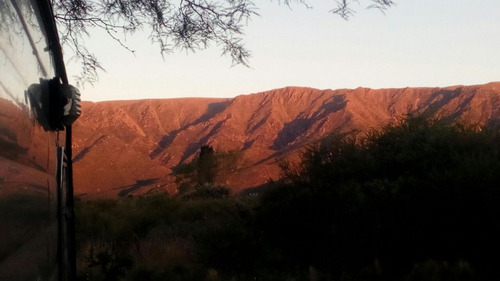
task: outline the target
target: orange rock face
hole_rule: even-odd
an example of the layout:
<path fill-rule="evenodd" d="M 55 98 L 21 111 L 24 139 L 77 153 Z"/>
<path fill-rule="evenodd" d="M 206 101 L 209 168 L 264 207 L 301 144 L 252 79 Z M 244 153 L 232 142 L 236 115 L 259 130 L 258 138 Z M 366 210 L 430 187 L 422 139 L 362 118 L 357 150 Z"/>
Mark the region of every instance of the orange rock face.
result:
<path fill-rule="evenodd" d="M 93 103 L 83 102 L 83 115 L 74 125 L 74 175 L 76 193 L 92 197 L 110 197 L 144 193 L 161 188 L 172 193 L 176 192 L 172 168 L 193 158 L 201 146 L 207 144 L 218 150 L 243 150 L 245 161 L 238 171 L 228 176 L 226 184 L 235 192 L 245 188 L 261 185 L 270 179 L 279 179 L 278 159 L 296 156 L 298 151 L 306 145 L 332 133 L 353 133 L 362 134 L 403 118 L 407 113 L 424 112 L 440 117 L 471 124 L 487 125 L 500 123 L 500 82 L 482 85 L 439 88 L 369 89 L 365 88 L 333 90 L 320 90 L 308 88 L 289 87 L 261 93 L 240 96 L 230 99 L 209 99 L 195 98 L 152 100 L 120 101 Z"/>

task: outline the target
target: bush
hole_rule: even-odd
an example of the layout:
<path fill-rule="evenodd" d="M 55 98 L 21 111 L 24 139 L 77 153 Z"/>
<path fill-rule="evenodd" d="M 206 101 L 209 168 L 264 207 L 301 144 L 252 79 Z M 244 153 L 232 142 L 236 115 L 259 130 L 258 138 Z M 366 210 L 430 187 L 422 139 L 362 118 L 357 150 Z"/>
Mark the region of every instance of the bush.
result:
<path fill-rule="evenodd" d="M 274 262 L 279 262 L 306 270 L 310 264 L 322 271 L 330 272 L 335 279 L 360 278 L 363 268 L 370 268 L 374 260 L 378 260 L 385 279 L 400 279 L 409 273 L 416 262 L 431 259 L 445 261 L 464 259 L 470 262 L 470 266 L 476 269 L 479 277 L 499 276 L 488 255 L 494 255 L 499 249 L 496 236 L 500 235 L 500 222 L 496 217 L 500 212 L 500 188 L 500 139 L 498 131 L 478 130 L 459 125 L 452 125 L 418 116 L 410 117 L 399 124 L 386 127 L 382 131 L 369 134 L 366 138 L 357 139 L 346 136 L 331 136 L 304 150 L 300 164 L 283 164 L 285 178 L 281 186 L 270 191 L 262 197 L 261 208 L 258 217 L 259 226 L 275 256 Z"/>
<path fill-rule="evenodd" d="M 251 217 L 250 209 L 239 200 L 202 199 L 181 200 L 162 195 L 126 198 L 112 200 L 86 201 L 78 201 L 76 212 L 79 253 L 78 262 L 79 280 L 203 280 L 207 275 L 214 276 L 214 269 L 218 277 L 232 274 L 237 270 L 244 270 L 254 257 L 252 253 L 251 232 L 249 228 Z"/>
<path fill-rule="evenodd" d="M 206 183 L 201 185 L 197 185 L 193 191 L 182 194 L 181 198 L 189 200 L 196 199 L 226 199 L 229 195 L 229 190 L 227 187 L 220 185 L 215 185 L 208 183 Z"/>
<path fill-rule="evenodd" d="M 224 186 L 207 183 L 195 186 L 182 196 L 173 198 L 163 195 L 96 201 L 80 201 L 77 205 L 77 231 L 80 248 L 80 277 L 85 280 L 91 272 L 94 281 L 114 277 L 124 280 L 358 280 L 495 280 L 500 278 L 494 258 L 499 249 L 500 215 L 500 136 L 498 131 L 476 130 L 463 126 L 449 124 L 416 116 L 358 139 L 347 136 L 331 136 L 304 150 L 300 164 L 282 162 L 283 179 L 273 184 L 259 198 L 228 197 L 228 190 Z M 100 265 L 89 268 L 86 258 Z"/>

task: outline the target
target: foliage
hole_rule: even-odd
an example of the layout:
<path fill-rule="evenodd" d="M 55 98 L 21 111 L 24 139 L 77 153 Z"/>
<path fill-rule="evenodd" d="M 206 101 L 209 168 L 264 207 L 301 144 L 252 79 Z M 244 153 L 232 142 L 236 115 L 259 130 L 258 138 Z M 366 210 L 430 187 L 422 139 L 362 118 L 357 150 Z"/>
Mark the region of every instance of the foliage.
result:
<path fill-rule="evenodd" d="M 91 82 L 97 79 L 96 70 L 102 68 L 97 59 L 90 51 L 85 48 L 83 42 L 93 28 L 104 30 L 109 36 L 123 47 L 133 52 L 125 44 L 120 33 L 127 35 L 144 30 L 151 32 L 149 36 L 152 42 L 158 45 L 162 55 L 169 53 L 177 49 L 192 50 L 204 49 L 214 43 L 222 49 L 223 54 L 230 55 L 234 63 L 247 64 L 247 60 L 250 55 L 249 51 L 245 49 L 241 37 L 243 26 L 252 15 L 256 15 L 256 9 L 251 1 L 243 0 L 225 1 L 221 2 L 211 1 L 184 0 L 177 2 L 165 0 L 62 0 L 52 2 L 61 36 L 62 43 L 71 47 L 83 63 L 83 76 Z"/>
<path fill-rule="evenodd" d="M 108 264 L 101 271 L 80 261 L 80 277 L 99 281 L 115 267 L 115 278 L 125 280 L 497 280 L 500 276 L 494 256 L 500 250 L 499 191 L 500 173 L 500 132 L 449 124 L 419 116 L 410 116 L 399 124 L 389 126 L 362 139 L 355 139 L 348 136 L 331 136 L 304 150 L 300 164 L 283 163 L 284 180 L 272 184 L 260 197 L 229 197 L 224 200 L 202 195 L 213 191 L 214 185 L 207 184 L 187 201 L 162 195 L 114 200 L 78 202 L 77 209 L 80 260 L 94 256 L 94 264 Z"/>
<path fill-rule="evenodd" d="M 189 199 L 201 199 L 216 198 L 223 199 L 228 197 L 229 195 L 229 190 L 227 187 L 223 186 L 216 186 L 212 184 L 208 183 L 204 183 L 206 184 L 198 185 L 196 186 L 194 191 L 193 192 L 185 193 L 183 194 L 182 198 Z"/>
<path fill-rule="evenodd" d="M 198 185 L 202 185 L 206 183 L 213 184 L 215 180 L 217 164 L 216 161 L 214 150 L 211 146 L 205 145 L 200 148 L 200 152 L 197 157 L 195 162 L 196 168 L 196 181 Z"/>
<path fill-rule="evenodd" d="M 182 164 L 174 169 L 174 173 L 178 187 L 178 191 L 180 195 L 188 195 L 189 198 L 193 197 L 203 197 L 222 198 L 228 196 L 229 190 L 224 186 L 227 175 L 237 170 L 242 162 L 243 155 L 241 151 L 215 151 L 211 146 L 205 145 L 200 148 L 200 151 L 197 155 L 191 162 Z"/>
<path fill-rule="evenodd" d="M 500 234 L 500 225 L 495 215 L 500 212 L 497 202 L 500 198 L 498 183 L 500 179 L 500 132 L 484 130 L 476 131 L 465 126 L 448 124 L 420 116 L 410 116 L 399 124 L 389 126 L 362 139 L 356 139 L 345 136 L 331 136 L 306 149 L 299 164 L 284 163 L 285 183 L 264 195 L 261 205 L 260 223 L 270 240 L 266 246 L 283 256 L 283 263 L 304 268 L 311 265 L 338 278 L 366 278 L 365 274 L 389 280 L 404 278 L 411 270 L 415 263 L 429 260 L 452 263 L 461 260 L 476 269 L 478 276 L 489 277 L 497 275 L 489 259 L 484 255 L 485 251 L 491 254 L 498 250 L 498 244 L 495 237 Z"/>
<path fill-rule="evenodd" d="M 222 268 L 226 271 L 238 269 L 238 264 L 244 264 L 249 255 L 239 256 L 238 250 L 247 248 L 242 246 L 249 238 L 248 223 L 250 215 L 249 209 L 237 200 L 218 200 L 210 199 L 184 201 L 168 197 L 167 195 L 153 195 L 155 196 L 125 198 L 116 200 L 78 201 L 76 205 L 79 279 L 92 280 L 203 280 L 209 272 L 217 272 Z"/>
<path fill-rule="evenodd" d="M 125 254 L 121 253 L 120 255 L 110 254 L 105 248 L 95 255 L 94 252 L 94 248 L 90 248 L 87 260 L 88 268 L 97 267 L 102 275 L 102 280 L 111 281 L 119 280 L 126 275 L 126 271 L 132 267 L 132 262 L 129 256 Z"/>
<path fill-rule="evenodd" d="M 158 0 L 51 0 L 59 30 L 62 43 L 73 49 L 77 57 L 82 63 L 81 80 L 92 83 L 97 80 L 97 70 L 104 69 L 93 53 L 85 47 L 84 42 L 96 28 L 104 31 L 121 46 L 134 53 L 124 42 L 123 37 L 144 30 L 150 34 L 151 42 L 158 45 L 162 55 L 167 54 L 177 49 L 194 51 L 204 49 L 213 44 L 219 47 L 224 55 L 229 55 L 232 59 L 233 63 L 247 65 L 251 53 L 244 45 L 242 38 L 245 25 L 252 16 L 258 15 L 252 1 L 246 0 L 213 1 L 207 0 L 184 0 L 178 1 Z M 336 0 L 338 6 L 330 11 L 341 16 L 346 19 L 354 13 L 351 4 L 358 1 L 348 0 Z M 384 10 L 396 4 L 391 0 L 369 0 L 372 4 L 368 7 Z M 288 5 L 299 3 L 310 7 L 306 0 L 286 0 L 282 2 Z"/>

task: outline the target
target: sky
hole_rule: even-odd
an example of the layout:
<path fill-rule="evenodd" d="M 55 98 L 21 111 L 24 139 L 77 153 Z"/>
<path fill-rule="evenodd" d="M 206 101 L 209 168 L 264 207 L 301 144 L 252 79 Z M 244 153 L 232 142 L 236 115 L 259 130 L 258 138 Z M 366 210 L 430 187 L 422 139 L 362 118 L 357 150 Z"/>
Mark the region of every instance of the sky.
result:
<path fill-rule="evenodd" d="M 348 22 L 327 12 L 336 6 L 334 1 L 309 1 L 313 8 L 309 9 L 295 4 L 292 9 L 269 0 L 255 1 L 260 16 L 252 18 L 245 29 L 244 41 L 252 54 L 248 67 L 240 65 L 232 66 L 230 57 L 221 55 L 221 51 L 215 47 L 193 53 L 181 51 L 161 57 L 158 46 L 151 44 L 146 31 L 126 38 L 125 44 L 135 51 L 135 56 L 100 32 L 92 32 L 85 45 L 94 52 L 106 70 L 99 73 L 99 81 L 92 85 L 79 85 L 83 100 L 93 101 L 177 98 L 184 97 L 232 97 L 260 92 L 288 86 L 299 86 L 323 89 L 332 89 L 366 87 L 373 88 L 432 87 L 481 84 L 500 80 L 500 0 L 396 0 L 397 6 L 383 13 L 374 9 L 366 9 L 370 1 L 361 0 L 354 7 L 357 12 Z M 68 73 L 72 82 L 77 83 L 70 77 L 79 73 L 79 66 L 72 58 L 70 50 L 65 49 Z"/>

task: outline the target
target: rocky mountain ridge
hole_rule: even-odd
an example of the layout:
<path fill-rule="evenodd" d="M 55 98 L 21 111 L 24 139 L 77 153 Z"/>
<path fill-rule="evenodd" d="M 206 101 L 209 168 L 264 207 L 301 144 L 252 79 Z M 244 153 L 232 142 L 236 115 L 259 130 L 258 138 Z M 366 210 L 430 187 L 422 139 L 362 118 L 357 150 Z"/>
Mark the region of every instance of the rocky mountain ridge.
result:
<path fill-rule="evenodd" d="M 177 191 L 171 169 L 177 165 L 191 160 L 202 145 L 208 144 L 219 150 L 243 150 L 245 162 L 238 171 L 227 178 L 226 184 L 235 192 L 245 188 L 261 185 L 270 179 L 276 179 L 280 176 L 276 159 L 296 156 L 298 151 L 306 145 L 332 133 L 353 133 L 362 134 L 396 121 L 409 113 L 422 112 L 448 119 L 482 126 L 496 124 L 500 121 L 500 81 L 483 85 L 434 88 L 372 89 L 364 88 L 332 90 L 321 90 L 309 88 L 290 87 L 232 98 L 190 98 L 155 100 L 116 101 L 95 103 L 83 102 L 83 115 L 74 125 L 74 175 L 76 194 L 88 196 L 111 197 L 145 193 L 152 190 L 165 189 L 173 193 Z"/>

